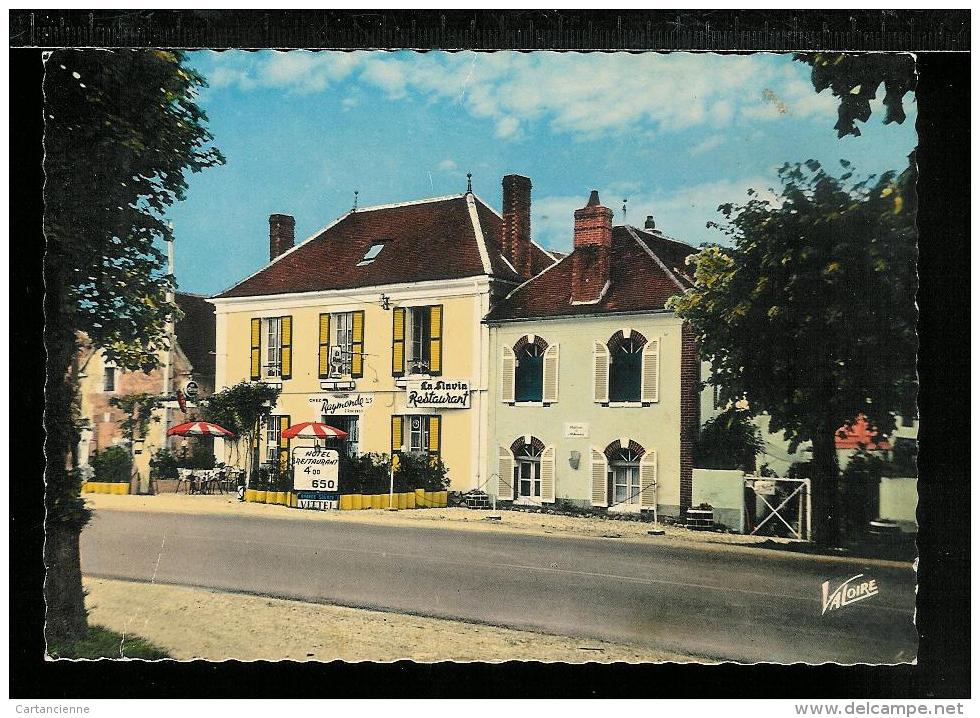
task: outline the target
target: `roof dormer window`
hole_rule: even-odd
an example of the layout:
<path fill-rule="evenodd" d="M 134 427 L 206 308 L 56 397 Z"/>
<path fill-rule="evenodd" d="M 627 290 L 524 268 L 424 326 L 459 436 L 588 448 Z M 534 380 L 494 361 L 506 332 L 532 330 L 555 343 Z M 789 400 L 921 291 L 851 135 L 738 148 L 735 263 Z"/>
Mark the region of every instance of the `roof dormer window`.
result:
<path fill-rule="evenodd" d="M 384 246 L 384 243 L 376 243 L 371 245 L 361 261 L 356 266 L 365 266 L 373 262 L 382 250 Z"/>

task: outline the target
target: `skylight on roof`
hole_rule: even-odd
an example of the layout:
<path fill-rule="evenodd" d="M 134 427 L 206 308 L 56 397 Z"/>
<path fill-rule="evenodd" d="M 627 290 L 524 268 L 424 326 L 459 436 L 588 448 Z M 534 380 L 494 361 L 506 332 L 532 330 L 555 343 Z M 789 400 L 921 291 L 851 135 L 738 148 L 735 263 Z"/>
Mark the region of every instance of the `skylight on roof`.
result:
<path fill-rule="evenodd" d="M 361 261 L 355 266 L 364 266 L 372 263 L 382 250 L 384 246 L 384 243 L 376 243 L 370 247 Z"/>

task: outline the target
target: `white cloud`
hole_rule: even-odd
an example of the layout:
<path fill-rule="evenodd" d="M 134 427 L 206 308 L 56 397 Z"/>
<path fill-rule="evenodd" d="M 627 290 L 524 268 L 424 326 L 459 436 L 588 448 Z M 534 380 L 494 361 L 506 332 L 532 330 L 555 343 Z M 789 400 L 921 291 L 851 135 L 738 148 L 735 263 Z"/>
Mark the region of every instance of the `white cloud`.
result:
<path fill-rule="evenodd" d="M 266 53 L 222 53 L 215 58 L 208 74 L 215 87 L 234 85 L 243 90 L 272 86 L 299 93 L 319 92 L 344 79 L 382 90 L 389 99 L 397 100 L 411 96 L 454 103 L 477 117 L 491 120 L 499 138 L 518 140 L 525 136 L 523 129 L 533 123 L 545 123 L 556 131 L 590 139 L 614 132 L 677 132 L 699 127 L 721 130 L 733 123 L 824 116 L 821 121 L 835 116 L 835 102 L 828 92 L 816 94 L 809 83 L 808 68 L 800 63 L 781 64 L 768 55 L 723 56 L 709 54 L 505 52 L 484 53 L 291 51 Z"/>
<path fill-rule="evenodd" d="M 723 135 L 717 134 L 708 137 L 704 140 L 691 148 L 689 152 L 691 156 L 698 156 L 720 147 L 724 143 L 725 139 Z"/>
<path fill-rule="evenodd" d="M 457 170 L 457 165 L 455 161 L 448 158 L 443 160 L 437 164 L 435 169 L 439 171 L 447 172 L 451 172 Z"/>
<path fill-rule="evenodd" d="M 749 198 L 747 190 L 751 188 L 756 190 L 761 198 L 775 200 L 777 196 L 768 190 L 778 182 L 774 174 L 771 179 L 758 176 L 700 184 L 665 193 L 628 194 L 613 187 L 600 188 L 600 198 L 604 205 L 614 210 L 614 224 L 623 224 L 622 197 L 629 196 L 627 220 L 629 224 L 642 227 L 647 215 L 652 215 L 657 227 L 671 237 L 695 246 L 705 242 L 724 242 L 726 237 L 716 230 L 706 228 L 706 222 L 723 220 L 717 206 L 727 203 L 744 204 Z M 535 198 L 532 204 L 532 233 L 535 240 L 547 247 L 565 251 L 571 250 L 573 234 L 573 212 L 585 204 L 589 196 L 584 192 L 581 196 L 554 196 Z"/>

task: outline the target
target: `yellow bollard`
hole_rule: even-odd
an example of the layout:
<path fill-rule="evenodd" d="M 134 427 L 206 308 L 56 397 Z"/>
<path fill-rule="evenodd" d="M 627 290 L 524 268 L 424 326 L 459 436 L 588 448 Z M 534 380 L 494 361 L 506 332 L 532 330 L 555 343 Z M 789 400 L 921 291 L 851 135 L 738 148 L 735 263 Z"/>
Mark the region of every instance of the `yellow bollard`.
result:
<path fill-rule="evenodd" d="M 422 508 L 426 507 L 427 503 L 425 497 L 425 493 L 424 489 L 415 489 L 414 494 L 414 508 Z"/>
<path fill-rule="evenodd" d="M 416 509 L 416 491 L 405 492 L 406 502 L 406 509 Z"/>
<path fill-rule="evenodd" d="M 254 494 L 254 498 L 255 502 L 260 503 L 265 503 L 267 491 L 263 490 L 256 490 Z"/>
<path fill-rule="evenodd" d="M 448 491 L 441 491 L 436 493 L 438 494 L 437 505 L 440 507 L 448 507 Z"/>
<path fill-rule="evenodd" d="M 255 496 L 256 492 L 255 489 L 249 488 L 245 490 L 245 502 L 255 502 Z"/>
<path fill-rule="evenodd" d="M 371 508 L 381 510 L 387 507 L 387 496 L 384 494 L 376 494 L 372 496 Z"/>

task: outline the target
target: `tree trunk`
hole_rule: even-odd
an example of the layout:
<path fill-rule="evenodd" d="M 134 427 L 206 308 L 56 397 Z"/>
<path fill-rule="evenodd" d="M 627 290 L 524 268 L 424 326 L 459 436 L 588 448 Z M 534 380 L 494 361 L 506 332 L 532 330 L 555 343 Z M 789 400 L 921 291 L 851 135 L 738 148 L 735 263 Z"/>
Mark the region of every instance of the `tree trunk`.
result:
<path fill-rule="evenodd" d="M 44 428 L 45 432 L 45 531 L 44 560 L 46 571 L 44 590 L 46 609 L 45 635 L 48 643 L 75 641 L 87 633 L 87 623 L 80 569 L 79 534 L 89 515 L 80 496 L 80 483 L 75 472 L 68 472 L 67 465 L 70 445 L 74 432 L 72 409 L 73 392 L 69 372 L 76 347 L 75 337 L 66 307 L 67 297 L 66 267 L 56 247 L 49 243 L 44 262 L 45 292 L 45 324 L 44 335 L 47 358 L 46 369 Z"/>
<path fill-rule="evenodd" d="M 824 427 L 812 437 L 812 457 L 811 468 L 814 532 L 813 539 L 819 545 L 825 547 L 835 547 L 839 545 L 840 527 L 838 492 L 838 477 L 839 473 L 835 441 L 835 428 L 827 429 L 826 425 L 832 425 L 825 422 Z"/>

